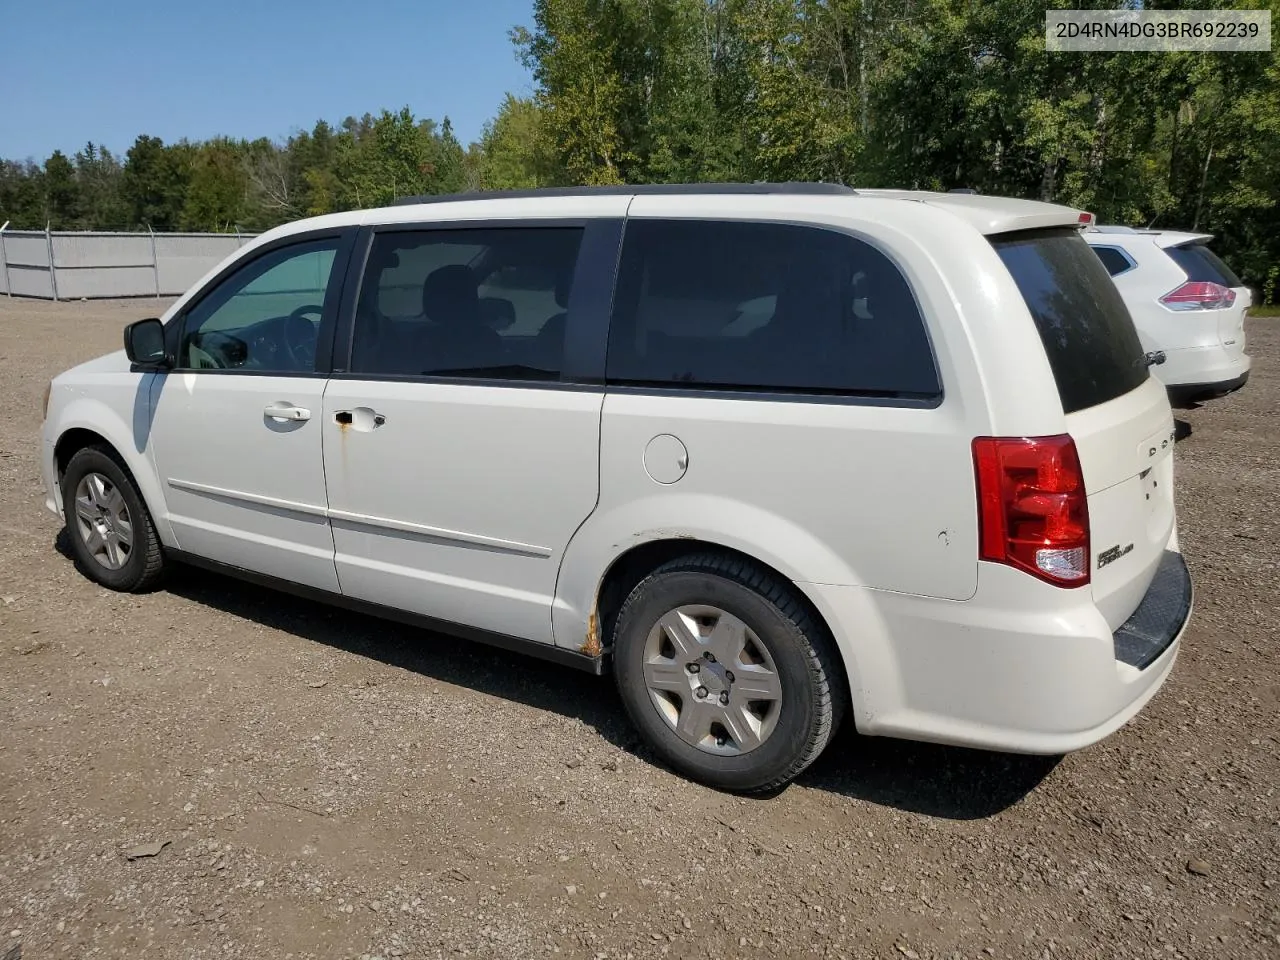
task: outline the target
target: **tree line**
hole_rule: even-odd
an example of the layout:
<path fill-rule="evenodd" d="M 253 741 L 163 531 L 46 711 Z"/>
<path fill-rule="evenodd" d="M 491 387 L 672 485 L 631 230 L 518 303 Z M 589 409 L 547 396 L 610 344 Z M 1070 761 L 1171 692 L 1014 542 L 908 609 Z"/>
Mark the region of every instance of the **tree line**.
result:
<path fill-rule="evenodd" d="M 448 121 L 419 120 L 408 109 L 347 119 L 335 128 L 323 120 L 279 143 L 263 138 L 251 141 L 220 137 L 201 142 L 166 143 L 150 135 L 140 135 L 122 158 L 91 142 L 70 158 L 57 150 L 43 163 L 0 161 L 0 222 L 9 219 L 14 229 L 51 227 L 56 230 L 257 231 L 300 217 L 389 203 L 404 194 L 457 192 L 476 187 L 477 146 L 464 151 Z"/>
<path fill-rule="evenodd" d="M 695 181 L 812 180 L 924 189 L 973 188 L 978 192 L 1050 200 L 1093 210 L 1101 222 L 1199 230 L 1219 235 L 1218 248 L 1250 282 L 1280 297 L 1280 67 L 1274 53 L 1050 53 L 1044 48 L 1044 5 L 1015 0 L 534 0 L 532 24 L 510 31 L 515 49 L 535 79 L 532 97 L 507 96 L 476 142 L 463 147 L 448 122 L 417 118 L 408 109 L 314 125 L 281 141 L 224 139 L 166 144 L 145 134 L 121 158 L 91 143 L 70 158 L 57 151 L 42 164 L 0 160 L 0 223 L 53 229 L 258 230 L 298 217 L 386 203 L 400 196 L 556 185 Z M 1054 6 L 1110 8 L 1114 3 L 1054 0 Z M 1201 6 L 1200 0 L 1144 3 L 1144 7 Z"/>

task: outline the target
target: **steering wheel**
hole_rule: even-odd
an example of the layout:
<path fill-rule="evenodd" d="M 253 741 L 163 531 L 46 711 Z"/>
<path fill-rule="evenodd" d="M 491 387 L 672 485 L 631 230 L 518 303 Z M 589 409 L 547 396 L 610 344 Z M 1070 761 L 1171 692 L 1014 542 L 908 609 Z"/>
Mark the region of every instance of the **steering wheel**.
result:
<path fill-rule="evenodd" d="M 319 321 L 324 309 L 319 305 L 308 304 L 297 308 L 284 318 L 282 337 L 286 350 L 296 366 L 302 370 L 313 370 L 315 363 L 318 326 L 306 317 L 312 313 Z"/>

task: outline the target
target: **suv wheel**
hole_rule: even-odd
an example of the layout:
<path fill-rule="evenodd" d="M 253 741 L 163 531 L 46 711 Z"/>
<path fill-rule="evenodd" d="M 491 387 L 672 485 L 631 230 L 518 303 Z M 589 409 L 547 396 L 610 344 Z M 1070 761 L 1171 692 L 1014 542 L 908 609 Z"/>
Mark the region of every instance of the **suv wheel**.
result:
<path fill-rule="evenodd" d="M 711 554 L 676 559 L 658 568 L 635 587 L 619 611 L 614 636 L 614 674 L 627 711 L 650 745 L 674 768 L 692 778 L 718 788 L 746 792 L 772 791 L 788 783 L 820 755 L 840 721 L 844 701 L 836 655 L 827 633 L 797 598 L 791 585 L 743 560 Z"/>
<path fill-rule="evenodd" d="M 62 483 L 64 514 L 74 557 L 83 573 L 101 585 L 117 591 L 140 592 L 151 588 L 159 582 L 164 566 L 162 549 L 151 518 L 131 477 L 111 454 L 99 447 L 88 447 L 77 452 L 68 464 Z"/>

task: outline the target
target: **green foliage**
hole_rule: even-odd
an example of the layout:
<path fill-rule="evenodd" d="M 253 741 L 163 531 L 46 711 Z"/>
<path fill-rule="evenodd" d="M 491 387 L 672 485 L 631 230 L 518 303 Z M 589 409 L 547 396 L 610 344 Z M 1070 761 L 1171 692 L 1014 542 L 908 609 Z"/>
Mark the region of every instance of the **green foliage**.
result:
<path fill-rule="evenodd" d="M 1047 200 L 1089 208 L 1104 222 L 1201 229 L 1219 235 L 1221 250 L 1243 275 L 1259 284 L 1280 258 L 1280 71 L 1274 54 L 1050 53 L 1044 46 L 1045 7 L 1115 7 L 1101 0 L 1056 0 L 1038 4 L 1004 0 L 537 0 L 532 27 L 513 31 L 513 40 L 537 82 L 535 98 L 550 156 L 570 182 L 739 179 L 832 180 L 858 185 L 938 189 L 967 186 L 982 192 Z M 1179 1 L 1146 3 L 1146 7 L 1199 6 Z"/>
<path fill-rule="evenodd" d="M 107 149 L 90 142 L 74 156 L 74 162 L 78 187 L 80 217 L 76 229 L 89 229 L 105 227 L 116 229 L 124 227 L 129 221 L 128 210 L 119 189 L 123 168 L 119 160 Z"/>
<path fill-rule="evenodd" d="M 90 143 L 71 159 L 57 151 L 42 165 L 0 160 L 0 224 L 9 219 L 13 229 L 92 229 L 224 231 L 259 231 L 299 217 L 388 203 L 404 194 L 460 192 L 480 185 L 483 153 L 478 146 L 469 152 L 458 141 L 447 117 L 439 128 L 430 119 L 420 120 L 407 109 L 347 119 L 337 129 L 322 121 L 279 144 L 265 138 L 249 141 L 221 137 L 199 143 L 183 141 L 167 145 L 154 136 L 139 136 L 121 164 L 109 151 Z"/>
<path fill-rule="evenodd" d="M 202 144 L 192 155 L 188 185 L 180 217 L 180 227 L 185 230 L 232 230 L 245 216 L 249 185 L 244 162 L 246 151 L 245 146 L 226 139 L 218 139 Z"/>
<path fill-rule="evenodd" d="M 559 171 L 551 152 L 551 145 L 544 128 L 541 109 L 531 100 L 518 98 L 508 93 L 495 119 L 486 124 L 474 154 L 478 160 L 479 184 L 486 189 L 527 189 L 553 185 L 560 181 Z"/>
<path fill-rule="evenodd" d="M 139 136 L 126 155 L 126 162 L 121 176 L 120 191 L 129 212 L 130 223 L 158 231 L 177 231 L 182 221 L 182 212 L 191 175 L 191 161 L 195 148 L 185 143 L 166 147 L 158 137 Z"/>
<path fill-rule="evenodd" d="M 43 169 L 30 160 L 22 163 L 0 159 L 0 226 L 8 221 L 14 229 L 43 227 L 45 223 L 44 216 L 45 206 Z"/>
<path fill-rule="evenodd" d="M 338 209 L 384 205 L 402 196 L 430 192 L 436 176 L 436 168 L 428 142 L 431 131 L 420 127 L 406 107 L 394 115 L 385 109 L 376 119 L 367 115 L 358 122 L 349 121 L 337 139 L 335 172 L 339 186 Z"/>
<path fill-rule="evenodd" d="M 57 152 L 43 163 L 0 161 L 0 218 L 20 227 L 261 230 L 293 218 L 385 203 L 405 195 L 572 184 L 745 180 L 829 180 L 859 185 L 938 189 L 969 186 L 985 193 L 1043 199 L 1087 208 L 1105 222 L 1203 230 L 1218 235 L 1221 252 L 1260 291 L 1274 291 L 1280 255 L 1280 66 L 1274 54 L 1050 53 L 1044 43 L 1045 7 L 1114 7 L 1120 0 L 684 0 L 534 0 L 532 23 L 510 31 L 515 50 L 535 78 L 531 98 L 506 97 L 476 143 L 463 147 L 446 117 L 439 125 L 404 108 L 299 130 L 283 142 L 221 139 L 167 144 L 141 135 L 122 161 L 91 143 L 70 159 Z M 1228 0 L 1233 7 L 1269 6 L 1280 23 L 1280 0 Z M 1197 7 L 1199 0 L 1151 0 L 1145 7 Z"/>
<path fill-rule="evenodd" d="M 70 161 L 61 151 L 55 151 L 45 163 L 43 180 L 45 200 L 45 215 L 47 223 L 54 229 L 67 229 L 74 226 L 79 220 L 80 195 L 75 178 L 75 169 Z"/>

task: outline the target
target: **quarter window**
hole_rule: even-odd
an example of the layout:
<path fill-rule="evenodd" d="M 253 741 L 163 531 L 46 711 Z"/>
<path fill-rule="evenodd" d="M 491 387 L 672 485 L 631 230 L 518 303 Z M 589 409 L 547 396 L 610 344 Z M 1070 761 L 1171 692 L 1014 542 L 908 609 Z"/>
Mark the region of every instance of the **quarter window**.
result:
<path fill-rule="evenodd" d="M 569 298 L 582 232 L 580 228 L 530 227 L 388 232 L 374 236 L 357 305 L 350 371 L 358 374 L 524 380 L 558 380 L 560 373 Z"/>
<path fill-rule="evenodd" d="M 940 386 L 921 314 L 904 276 L 884 254 L 852 236 L 828 230 L 774 223 L 636 220 L 627 224 L 608 352 L 607 378 L 614 383 L 695 388 L 794 392 L 894 398 L 927 398 L 939 395 Z"/>
<path fill-rule="evenodd" d="M 1112 277 L 1116 276 L 1130 269 L 1133 265 L 1122 251 L 1114 247 L 1091 246 L 1092 249 Z"/>
<path fill-rule="evenodd" d="M 264 372 L 305 373 L 314 372 L 319 327 L 327 298 L 339 241 L 334 239 L 309 242 L 283 248 L 258 257 L 222 281 L 186 314 L 178 355 L 181 369 L 229 369 Z"/>

